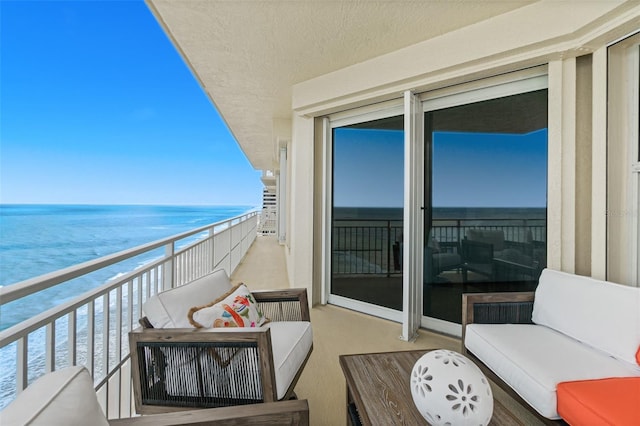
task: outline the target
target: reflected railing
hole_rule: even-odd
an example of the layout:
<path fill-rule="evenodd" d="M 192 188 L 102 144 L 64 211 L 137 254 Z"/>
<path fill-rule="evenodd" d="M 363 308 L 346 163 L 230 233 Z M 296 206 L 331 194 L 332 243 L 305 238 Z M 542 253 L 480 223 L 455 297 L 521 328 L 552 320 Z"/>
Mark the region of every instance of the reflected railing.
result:
<path fill-rule="evenodd" d="M 402 273 L 402 254 L 403 224 L 402 220 L 364 219 L 337 219 L 333 221 L 332 244 L 332 275 L 380 275 L 389 276 Z M 494 219 L 434 219 L 431 231 L 431 239 L 445 252 L 459 253 L 462 241 L 470 230 L 498 230 L 503 232 L 505 242 L 519 244 L 528 244 L 533 243 L 545 245 L 546 237 L 546 219 L 528 219 L 496 218 Z"/>
<path fill-rule="evenodd" d="M 69 365 L 84 365 L 92 375 L 99 400 L 109 419 L 134 416 L 131 375 L 129 365 L 128 332 L 137 327 L 143 303 L 154 294 L 187 283 L 217 269 L 224 269 L 231 275 L 257 236 L 258 212 L 251 212 L 244 215 L 207 225 L 193 230 L 8 286 L 0 288 L 0 307 L 5 312 L 28 305 L 30 297 L 85 277 L 133 258 L 146 255 L 154 257 L 142 266 L 126 274 L 121 274 L 89 291 L 0 331 L 0 409 L 7 404 L 31 382 L 44 374 Z"/>

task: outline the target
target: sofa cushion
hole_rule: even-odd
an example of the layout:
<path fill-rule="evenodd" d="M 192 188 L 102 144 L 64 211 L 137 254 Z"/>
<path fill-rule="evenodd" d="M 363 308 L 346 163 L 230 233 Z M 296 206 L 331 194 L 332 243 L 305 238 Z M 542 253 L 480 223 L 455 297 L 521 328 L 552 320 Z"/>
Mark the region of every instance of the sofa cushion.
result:
<path fill-rule="evenodd" d="M 284 397 L 288 388 L 304 362 L 311 349 L 313 339 L 311 326 L 310 322 L 302 321 L 282 321 L 280 322 L 273 322 L 264 326 L 271 328 L 271 333 L 275 372 L 276 374 L 277 395 L 279 400 Z"/>
<path fill-rule="evenodd" d="M 143 305 L 143 311 L 154 328 L 194 328 L 189 322 L 187 314 L 190 308 L 201 304 L 206 301 L 212 301 L 229 291 L 232 287 L 226 272 L 222 269 L 213 272 L 203 277 L 186 284 L 157 294 L 148 299 Z"/>
<path fill-rule="evenodd" d="M 218 301 L 218 299 L 209 304 L 191 308 L 188 313 L 189 322 L 196 328 L 227 327 L 260 327 L 266 320 L 253 296 L 247 287 L 243 283 L 233 287 L 233 291 L 223 299 Z"/>
<path fill-rule="evenodd" d="M 3 426 L 16 425 L 109 425 L 99 404 L 93 386 L 93 381 L 88 371 L 83 367 L 76 366 L 62 369 L 44 375 L 30 385 L 22 392 L 0 414 L 0 422 Z"/>
<path fill-rule="evenodd" d="M 640 376 L 640 370 L 636 364 L 630 364 L 614 358 L 603 352 L 587 346 L 552 329 L 540 325 L 522 324 L 470 324 L 466 327 L 465 346 L 514 390 L 530 405 L 543 416 L 552 419 L 559 419 L 556 409 L 556 387 L 559 382 L 612 377 Z"/>
<path fill-rule="evenodd" d="M 532 318 L 534 323 L 547 326 L 587 344 L 600 349 L 615 357 L 630 363 L 636 363 L 636 353 L 640 344 L 640 288 L 621 285 L 567 273 L 546 269 L 542 273 L 536 290 Z"/>
<path fill-rule="evenodd" d="M 558 412 L 564 420 L 573 425 L 590 425 L 635 426 L 640 424 L 640 377 L 628 377 L 626 378 L 613 378 L 596 380 L 576 381 L 559 383 L 557 388 Z"/>

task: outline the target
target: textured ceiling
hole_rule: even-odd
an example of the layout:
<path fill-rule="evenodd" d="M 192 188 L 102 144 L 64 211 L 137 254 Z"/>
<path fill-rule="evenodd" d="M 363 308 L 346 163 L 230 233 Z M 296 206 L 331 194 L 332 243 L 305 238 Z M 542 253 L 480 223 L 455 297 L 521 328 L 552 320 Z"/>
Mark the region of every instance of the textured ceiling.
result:
<path fill-rule="evenodd" d="M 273 169 L 275 157 L 273 120 L 278 118 L 291 119 L 291 85 L 443 34 L 534 2 L 530 0 L 517 1 L 501 0 L 430 0 L 414 1 L 392 0 L 381 1 L 369 0 L 274 0 L 270 1 L 214 0 L 147 0 L 148 5 L 191 67 L 254 167 L 263 170 Z"/>

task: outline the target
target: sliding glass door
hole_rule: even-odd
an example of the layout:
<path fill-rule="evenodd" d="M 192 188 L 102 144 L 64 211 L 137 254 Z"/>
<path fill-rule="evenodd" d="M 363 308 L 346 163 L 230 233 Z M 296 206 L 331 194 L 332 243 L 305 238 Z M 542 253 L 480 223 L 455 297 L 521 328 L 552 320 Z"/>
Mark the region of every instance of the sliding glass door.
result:
<path fill-rule="evenodd" d="M 342 125 L 338 122 L 331 130 L 332 169 L 331 253 L 330 302 L 371 313 L 377 309 L 377 314 L 388 317 L 385 311 L 402 311 L 403 191 L 403 168 L 404 132 L 402 114 L 388 117 Z"/>
<path fill-rule="evenodd" d="M 540 272 L 546 265 L 547 229 L 547 78 L 543 70 L 528 70 L 515 76 L 499 77 L 488 82 L 417 95 L 407 92 L 403 100 L 334 115 L 325 121 L 326 218 L 324 277 L 327 302 L 400 322 L 407 326 L 402 333 L 410 338 L 415 324 L 452 334 L 458 334 L 462 316 L 461 301 L 462 293 L 531 290 L 535 288 Z"/>
<path fill-rule="evenodd" d="M 492 98 L 466 103 L 462 100 L 452 100 L 453 105 L 442 107 L 442 101 L 425 103 L 424 127 L 425 147 L 425 183 L 423 316 L 460 324 L 462 315 L 461 298 L 464 292 L 483 292 L 533 290 L 546 260 L 547 155 L 547 89 L 541 89 Z"/>

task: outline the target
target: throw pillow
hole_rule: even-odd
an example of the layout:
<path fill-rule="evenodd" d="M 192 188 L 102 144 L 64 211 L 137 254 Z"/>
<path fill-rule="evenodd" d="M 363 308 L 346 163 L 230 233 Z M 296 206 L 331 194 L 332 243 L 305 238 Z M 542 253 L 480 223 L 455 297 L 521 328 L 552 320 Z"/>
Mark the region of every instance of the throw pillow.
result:
<path fill-rule="evenodd" d="M 264 324 L 266 319 L 248 288 L 243 284 L 239 284 L 227 295 L 221 300 L 216 300 L 206 305 L 198 307 L 194 307 L 189 310 L 188 315 L 189 322 L 196 328 L 213 327 L 258 327 Z"/>
<path fill-rule="evenodd" d="M 639 346 L 637 351 L 636 354 L 636 360 L 639 365 L 640 365 L 640 346 Z"/>

